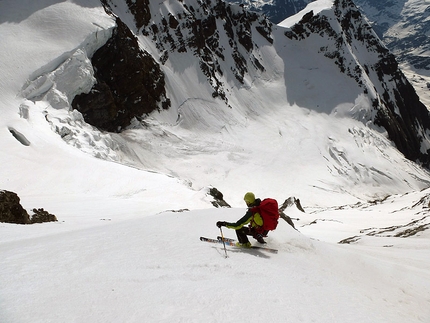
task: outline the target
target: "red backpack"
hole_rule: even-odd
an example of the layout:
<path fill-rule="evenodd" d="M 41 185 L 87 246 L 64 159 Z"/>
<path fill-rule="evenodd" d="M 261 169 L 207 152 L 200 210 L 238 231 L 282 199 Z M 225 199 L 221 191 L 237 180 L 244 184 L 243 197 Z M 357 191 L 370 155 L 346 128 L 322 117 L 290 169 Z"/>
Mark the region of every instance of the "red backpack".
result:
<path fill-rule="evenodd" d="M 271 230 L 275 230 L 278 224 L 279 214 L 278 208 L 278 204 L 276 200 L 271 198 L 267 198 L 263 200 L 262 200 L 259 206 L 252 207 L 252 211 L 257 212 L 260 214 L 263 220 L 263 224 L 262 229 L 267 231 Z"/>

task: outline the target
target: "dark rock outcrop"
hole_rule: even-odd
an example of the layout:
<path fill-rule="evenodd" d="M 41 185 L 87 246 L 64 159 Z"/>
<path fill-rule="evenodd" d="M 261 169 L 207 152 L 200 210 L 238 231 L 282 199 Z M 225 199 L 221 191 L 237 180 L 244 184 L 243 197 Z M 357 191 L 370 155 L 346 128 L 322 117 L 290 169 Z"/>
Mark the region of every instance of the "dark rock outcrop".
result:
<path fill-rule="evenodd" d="M 118 17 L 116 21 L 117 25 L 110 40 L 93 55 L 92 61 L 95 71 L 95 77 L 97 82 L 89 93 L 76 96 L 71 106 L 81 112 L 87 122 L 99 129 L 114 132 L 119 132 L 128 126 L 133 118 L 139 118 L 155 110 L 166 109 L 170 106 L 170 100 L 166 98 L 164 75 L 159 67 L 150 54 L 140 49 L 136 38 L 126 25 Z"/>
<path fill-rule="evenodd" d="M 49 222 L 57 221 L 56 216 L 44 210 L 43 208 L 39 209 L 33 209 L 34 214 L 30 217 L 26 210 L 22 206 L 20 203 L 20 199 L 16 193 L 4 190 L 2 192 L 0 189 L 0 222 L 10 223 L 17 224 L 27 224 Z"/>
<path fill-rule="evenodd" d="M 295 198 L 296 197 L 289 197 L 289 198 L 285 200 L 281 206 L 279 208 L 280 211 L 284 211 L 287 208 L 295 205 L 299 211 L 300 210 L 301 212 L 305 212 L 302 206 L 301 205 L 300 200 Z"/>
<path fill-rule="evenodd" d="M 214 199 L 211 203 L 216 207 L 225 207 L 230 208 L 231 206 L 225 201 L 222 193 L 217 189 L 213 187 L 212 186 L 209 190 L 209 195 L 213 197 Z"/>
<path fill-rule="evenodd" d="M 285 209 L 287 209 L 289 207 L 295 206 L 296 208 L 302 212 L 305 212 L 301 205 L 300 200 L 295 198 L 296 197 L 289 197 L 289 198 L 285 200 L 281 206 L 279 208 L 279 213 L 281 218 L 283 219 L 290 225 L 295 229 L 296 229 L 294 223 L 290 217 L 284 213 Z"/>
<path fill-rule="evenodd" d="M 16 193 L 8 191 L 0 191 L 0 222 L 12 223 L 19 224 L 30 224 L 30 218 L 26 210 L 22 207 L 20 203 L 20 199 Z"/>
<path fill-rule="evenodd" d="M 159 51 L 163 53 L 161 61 L 166 62 L 170 53 L 175 52 L 181 53 L 190 52 L 199 60 L 199 65 L 201 70 L 214 90 L 211 96 L 224 100 L 227 104 L 227 97 L 222 78 L 229 73 L 240 82 L 244 84 L 244 78 L 250 66 L 261 71 L 266 70 L 258 58 L 252 52 L 256 45 L 254 39 L 255 35 L 259 34 L 270 43 L 274 43 L 271 36 L 272 24 L 265 17 L 238 7 L 233 10 L 231 6 L 222 1 L 202 1 L 199 7 L 194 7 L 183 3 L 184 11 L 175 13 L 175 16 L 171 15 L 164 17 L 159 21 L 155 20 L 140 31 L 145 35 L 151 36 Z M 234 50 L 226 49 L 221 43 L 223 35 L 227 36 L 229 46 Z M 234 64 L 229 70 L 223 68 L 223 62 L 233 60 Z"/>
<path fill-rule="evenodd" d="M 135 21 L 137 29 L 141 29 L 142 27 L 147 25 L 150 21 L 151 17 L 151 15 L 149 7 L 149 1 L 151 0 L 126 0 L 126 2 L 131 12 L 135 18 Z"/>
<path fill-rule="evenodd" d="M 52 222 L 56 222 L 57 220 L 56 216 L 46 211 L 42 208 L 38 208 L 40 209 L 33 209 L 34 214 L 32 215 L 31 219 L 31 223 L 37 223 Z"/>

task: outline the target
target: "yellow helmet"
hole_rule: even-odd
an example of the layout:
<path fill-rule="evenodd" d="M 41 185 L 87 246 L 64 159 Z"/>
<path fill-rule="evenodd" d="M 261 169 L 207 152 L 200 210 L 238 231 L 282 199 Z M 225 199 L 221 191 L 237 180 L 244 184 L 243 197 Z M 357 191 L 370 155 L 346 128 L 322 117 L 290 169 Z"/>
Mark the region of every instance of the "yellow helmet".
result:
<path fill-rule="evenodd" d="M 255 199 L 255 197 L 254 193 L 250 192 L 247 192 L 244 197 L 244 200 L 248 206 L 249 205 L 253 203 L 254 203 Z"/>

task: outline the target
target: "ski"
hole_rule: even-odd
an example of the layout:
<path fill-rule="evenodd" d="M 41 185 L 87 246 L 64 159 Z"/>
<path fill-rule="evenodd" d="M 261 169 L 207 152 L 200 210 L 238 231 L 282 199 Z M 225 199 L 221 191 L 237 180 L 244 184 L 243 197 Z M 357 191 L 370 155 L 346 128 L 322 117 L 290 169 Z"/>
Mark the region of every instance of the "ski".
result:
<path fill-rule="evenodd" d="M 220 236 L 219 239 L 213 239 L 204 237 L 200 237 L 200 240 L 204 242 L 215 243 L 221 243 L 221 244 L 225 243 L 226 246 L 229 246 L 234 247 L 240 249 L 244 249 L 259 250 L 268 252 L 273 253 L 278 253 L 278 250 L 262 246 L 258 246 L 242 247 L 236 246 L 236 241 L 232 239 L 224 238 L 224 242 Z"/>
<path fill-rule="evenodd" d="M 256 249 L 261 249 L 269 252 L 276 253 L 279 251 L 276 249 L 271 248 L 263 246 L 251 246 L 251 248 Z M 235 240 L 230 238 L 225 238 L 224 236 L 224 242 L 230 242 L 236 244 L 237 240 L 236 242 Z M 221 236 L 218 236 L 217 238 L 221 243 L 223 239 Z"/>
<path fill-rule="evenodd" d="M 224 241 L 228 241 L 232 242 L 236 241 L 233 239 L 224 237 Z M 218 236 L 217 239 L 222 241 L 223 238 L 220 236 Z"/>

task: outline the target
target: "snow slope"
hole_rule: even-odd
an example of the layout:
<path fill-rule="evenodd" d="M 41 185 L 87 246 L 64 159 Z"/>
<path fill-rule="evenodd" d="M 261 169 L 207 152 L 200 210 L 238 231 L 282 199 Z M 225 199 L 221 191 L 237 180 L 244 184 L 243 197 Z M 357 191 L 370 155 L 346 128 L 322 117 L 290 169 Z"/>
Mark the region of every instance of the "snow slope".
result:
<path fill-rule="evenodd" d="M 333 4 L 333 1 L 329 0 L 318 0 L 320 1 L 315 1 L 310 3 L 302 10 L 296 14 L 290 17 L 286 17 L 283 21 L 278 24 L 281 26 L 286 27 L 290 27 L 297 23 L 302 19 L 305 14 L 311 11 L 313 11 L 314 16 L 323 10 L 327 10 L 331 8 Z"/>
<path fill-rule="evenodd" d="M 222 246 L 198 242 L 199 235 L 216 236 L 215 221 L 221 219 L 235 219 L 243 214 L 243 209 L 215 209 L 186 212 L 169 212 L 132 220 L 104 222 L 96 227 L 64 232 L 62 227 L 71 226 L 68 221 L 31 227 L 2 225 L 2 231 L 13 232 L 15 236 L 7 241 L 2 233 L 1 253 L 3 261 L 1 291 L 2 322 L 143 322 L 235 322 L 239 321 L 258 322 L 262 320 L 300 322 L 426 322 L 430 316 L 428 304 L 430 275 L 428 268 L 428 238 L 423 245 L 384 248 L 380 246 L 338 246 L 310 239 L 294 230 L 283 221 L 268 240 L 270 246 L 279 248 L 278 254 L 232 249 L 227 250 L 229 258 L 225 259 Z M 224 234 L 233 237 L 233 233 L 224 229 Z M 28 235 L 18 239 L 16 235 Z"/>
<path fill-rule="evenodd" d="M 76 226 L 67 221 L 31 227 L 23 226 L 1 225 L 2 241 L 0 247 L 2 258 L 2 277 L 0 285 L 1 318 L 3 322 L 200 322 L 258 322 L 262 320 L 300 322 L 427 322 L 430 316 L 429 299 L 428 235 L 417 239 L 410 245 L 402 245 L 399 238 L 387 241 L 399 245 L 389 248 L 371 245 L 357 246 L 335 245 L 314 240 L 294 230 L 283 221 L 268 239 L 269 246 L 279 248 L 279 254 L 230 249 L 225 260 L 222 245 L 214 245 L 198 241 L 199 234 L 214 237 L 218 231 L 214 224 L 219 219 L 234 220 L 243 214 L 243 209 L 213 209 L 188 212 L 167 212 L 142 218 L 138 212 L 134 220 L 122 221 L 101 221 L 99 226 L 76 230 L 70 230 Z M 224 235 L 234 237 L 234 233 L 224 229 Z M 9 239 L 4 237 L 4 231 L 11 235 Z M 98 209 L 87 209 L 99 214 Z"/>
<path fill-rule="evenodd" d="M 285 66 L 277 57 L 264 79 L 252 79 L 246 88 L 238 88 L 232 83 L 232 104 L 243 108 L 229 110 L 213 101 L 204 101 L 198 94 L 205 90 L 204 81 L 193 88 L 183 84 L 196 76 L 196 69 L 186 64 L 180 72 L 167 64 L 164 73 L 182 76 L 172 79 L 169 90 L 178 110 L 153 115 L 145 121 L 152 127 L 134 127 L 119 135 L 101 133 L 84 122 L 80 113 L 67 110 L 69 95 L 86 89 L 92 71 L 88 59 L 109 35 L 114 23 L 97 1 L 4 1 L 0 3 L 0 32 L 2 43 L 0 50 L 0 166 L 0 188 L 17 192 L 26 210 L 42 207 L 57 216 L 59 222 L 24 226 L 0 223 L 0 323 L 37 322 L 257 322 L 264 320 L 279 322 L 427 322 L 430 318 L 430 270 L 428 229 L 406 238 L 392 236 L 384 227 L 397 226 L 396 232 L 413 220 L 424 219 L 419 223 L 428 228 L 428 173 L 417 165 L 405 160 L 382 133 L 372 130 L 359 121 L 346 117 L 346 111 L 354 107 L 336 97 L 327 97 L 327 106 L 316 108 L 313 96 L 326 80 L 312 78 L 311 71 L 322 64 L 291 53 L 291 65 Z M 218 220 L 234 221 L 245 212 L 242 196 L 249 189 L 261 197 L 272 196 L 280 202 L 290 196 L 300 197 L 306 213 L 290 208 L 284 211 L 293 218 L 299 233 L 283 222 L 268 238 L 269 246 L 280 249 L 277 255 L 230 249 L 225 259 L 222 246 L 199 242 L 199 235 L 214 237 L 220 233 L 214 224 Z M 211 184 L 219 188 L 233 209 L 213 209 L 206 191 Z M 296 83 L 282 84 L 284 70 L 296 77 Z M 340 80 L 346 97 L 350 90 L 348 81 Z M 23 98 L 22 90 L 33 94 L 31 101 Z M 354 236 L 352 244 L 335 244 Z M 224 229 L 225 235 L 234 239 L 234 232 Z M 74 131 L 74 137 L 67 137 L 66 128 Z M 261 50 L 267 55 L 274 52 L 268 47 Z M 321 111 L 331 104 L 337 109 Z"/>
<path fill-rule="evenodd" d="M 97 195 L 106 197 L 105 186 L 113 196 L 118 190 L 124 193 L 123 188 L 130 190 L 129 195 L 145 192 L 149 187 L 156 189 L 157 178 L 163 179 L 167 176 L 148 173 L 95 159 L 64 143 L 60 136 L 56 135 L 52 130 L 57 120 L 60 125 L 70 123 L 81 128 L 82 140 L 93 146 L 103 135 L 99 133 L 88 135 L 94 129 L 85 123 L 81 115 L 77 111 L 68 112 L 68 98 L 64 98 L 64 93 L 71 95 L 83 91 L 92 67 L 86 62 L 93 52 L 106 41 L 114 22 L 105 14 L 98 1 L 87 2 L 83 4 L 78 1 L 57 2 L 49 1 L 35 3 L 31 1 L 18 4 L 12 1 L 5 1 L 1 3 L 6 10 L 1 10 L 0 34 L 7 35 L 2 52 L 1 69 L 2 78 L 0 99 L 2 116 L 0 123 L 1 133 L 0 139 L 2 148 L 0 159 L 2 166 L 2 188 L 18 192 L 26 206 L 26 198 L 35 198 L 38 204 L 48 204 L 54 195 L 73 200 L 77 193 L 76 201 L 86 197 L 90 200 Z M 189 191 L 179 179 L 167 179 L 168 187 L 163 189 L 158 193 L 160 200 L 164 200 L 162 193 L 169 189 Z M 39 85 L 33 87 L 33 102 L 22 98 L 22 88 L 28 90 L 27 83 L 32 80 Z M 22 40 L 18 42 L 11 36 L 23 34 Z M 138 184 L 137 190 L 128 184 L 135 180 Z M 22 138 L 21 142 L 14 137 L 13 132 Z M 94 186 L 94 182 L 104 185 Z M 110 186 L 117 187 L 112 190 Z"/>

